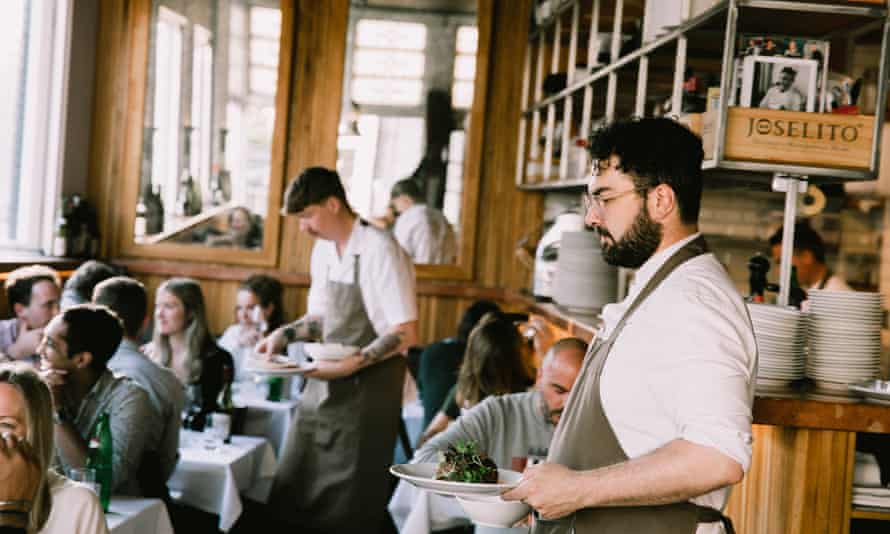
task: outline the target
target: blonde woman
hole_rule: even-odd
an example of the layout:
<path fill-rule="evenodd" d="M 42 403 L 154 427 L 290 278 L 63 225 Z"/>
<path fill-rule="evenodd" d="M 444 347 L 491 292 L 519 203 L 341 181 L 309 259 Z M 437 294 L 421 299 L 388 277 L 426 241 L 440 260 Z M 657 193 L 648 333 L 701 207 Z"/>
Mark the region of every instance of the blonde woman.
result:
<path fill-rule="evenodd" d="M 31 367 L 25 364 L 0 364 L 0 433 L 8 443 L 29 448 L 28 456 L 36 463 L 40 473 L 44 473 L 28 516 L 27 532 L 51 534 L 107 534 L 105 519 L 97 496 L 87 487 L 73 482 L 49 470 L 54 452 L 53 415 L 52 397 L 49 387 Z"/>
<path fill-rule="evenodd" d="M 232 355 L 217 345 L 208 328 L 202 291 L 198 281 L 188 278 L 170 278 L 157 289 L 155 305 L 155 322 L 153 338 L 148 354 L 159 365 L 170 368 L 184 385 L 191 386 L 192 403 L 200 406 L 200 412 L 205 415 L 216 410 L 217 398 L 224 385 L 224 369 L 228 366 L 230 378 L 234 369 Z"/>

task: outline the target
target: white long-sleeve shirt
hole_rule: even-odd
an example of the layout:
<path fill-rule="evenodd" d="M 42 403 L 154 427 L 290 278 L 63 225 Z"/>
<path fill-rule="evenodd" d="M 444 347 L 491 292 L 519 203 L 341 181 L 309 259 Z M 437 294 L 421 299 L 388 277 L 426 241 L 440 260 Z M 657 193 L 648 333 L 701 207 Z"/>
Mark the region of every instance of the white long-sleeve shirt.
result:
<path fill-rule="evenodd" d="M 714 448 L 738 462 L 747 472 L 752 454 L 751 415 L 756 367 L 756 345 L 744 301 L 713 254 L 704 254 L 688 261 L 675 269 L 636 310 L 613 345 L 601 377 L 601 395 L 604 412 L 611 424 L 620 444 L 629 458 L 640 457 L 678 438 Z M 662 264 L 678 249 L 695 238 L 696 234 L 653 256 L 638 271 L 625 301 L 604 306 L 602 336 L 608 336 L 630 304 Z M 698 504 L 722 510 L 728 498 L 729 487 L 692 499 Z M 719 524 L 701 524 L 698 534 L 721 532 Z"/>

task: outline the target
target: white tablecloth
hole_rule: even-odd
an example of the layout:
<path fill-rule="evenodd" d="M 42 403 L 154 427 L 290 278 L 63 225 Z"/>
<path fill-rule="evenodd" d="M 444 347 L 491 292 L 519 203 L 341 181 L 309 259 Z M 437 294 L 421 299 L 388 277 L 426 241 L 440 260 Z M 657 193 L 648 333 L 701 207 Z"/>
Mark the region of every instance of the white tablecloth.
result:
<path fill-rule="evenodd" d="M 273 449 L 265 438 L 242 436 L 232 436 L 232 443 L 215 450 L 205 450 L 201 433 L 182 431 L 180 457 L 176 469 L 168 483 L 173 498 L 180 502 L 219 516 L 219 529 L 225 532 L 231 528 L 244 509 L 240 496 L 241 492 L 256 501 L 266 502 L 277 467 L 277 461 Z"/>
<path fill-rule="evenodd" d="M 233 400 L 236 406 L 243 406 L 247 408 L 246 418 L 243 433 L 249 436 L 263 437 L 267 439 L 278 456 L 284 445 L 293 422 L 297 404 L 297 400 L 291 399 L 274 402 L 265 400 L 263 392 L 250 382 L 244 382 L 239 385 Z"/>
<path fill-rule="evenodd" d="M 160 499 L 148 499 L 122 496 L 120 497 L 112 497 L 106 517 L 107 525 L 111 534 L 170 534 L 174 533 L 166 507 Z"/>

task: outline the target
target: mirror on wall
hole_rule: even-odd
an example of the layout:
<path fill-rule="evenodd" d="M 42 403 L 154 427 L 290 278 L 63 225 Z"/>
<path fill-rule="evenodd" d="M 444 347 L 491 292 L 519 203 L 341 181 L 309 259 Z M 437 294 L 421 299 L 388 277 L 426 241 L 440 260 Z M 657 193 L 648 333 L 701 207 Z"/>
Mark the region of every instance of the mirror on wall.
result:
<path fill-rule="evenodd" d="M 352 0 L 350 7 L 342 102 L 337 144 L 337 169 L 347 189 L 349 200 L 358 213 L 375 225 L 389 229 L 417 264 L 455 265 L 466 232 L 463 225 L 474 223 L 464 212 L 465 199 L 477 177 L 467 178 L 466 150 L 474 94 L 479 38 L 476 0 Z"/>
<path fill-rule="evenodd" d="M 174 243 L 255 250 L 262 248 L 264 228 L 270 212 L 270 182 L 282 16 L 279 0 L 154 0 L 152 7 L 139 185 L 132 238 L 136 244 Z"/>

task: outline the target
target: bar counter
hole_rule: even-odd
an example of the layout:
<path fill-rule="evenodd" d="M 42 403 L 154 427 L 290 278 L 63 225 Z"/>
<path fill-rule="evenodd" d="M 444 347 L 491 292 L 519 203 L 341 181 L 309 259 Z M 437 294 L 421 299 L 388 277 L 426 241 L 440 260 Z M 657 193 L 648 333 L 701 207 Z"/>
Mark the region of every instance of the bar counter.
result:
<path fill-rule="evenodd" d="M 743 482 L 733 489 L 726 511 L 733 521 L 738 533 L 763 534 L 848 534 L 852 518 L 890 521 L 890 512 L 856 509 L 851 506 L 856 432 L 890 433 L 890 407 L 867 403 L 854 396 L 839 396 L 836 401 L 809 399 L 804 388 L 776 393 L 756 392 L 753 410 L 753 425 L 754 444 L 752 462 Z M 554 305 L 527 300 L 530 316 L 542 319 L 561 334 L 575 336 L 590 342 L 594 334 L 595 317 L 568 313 Z"/>

